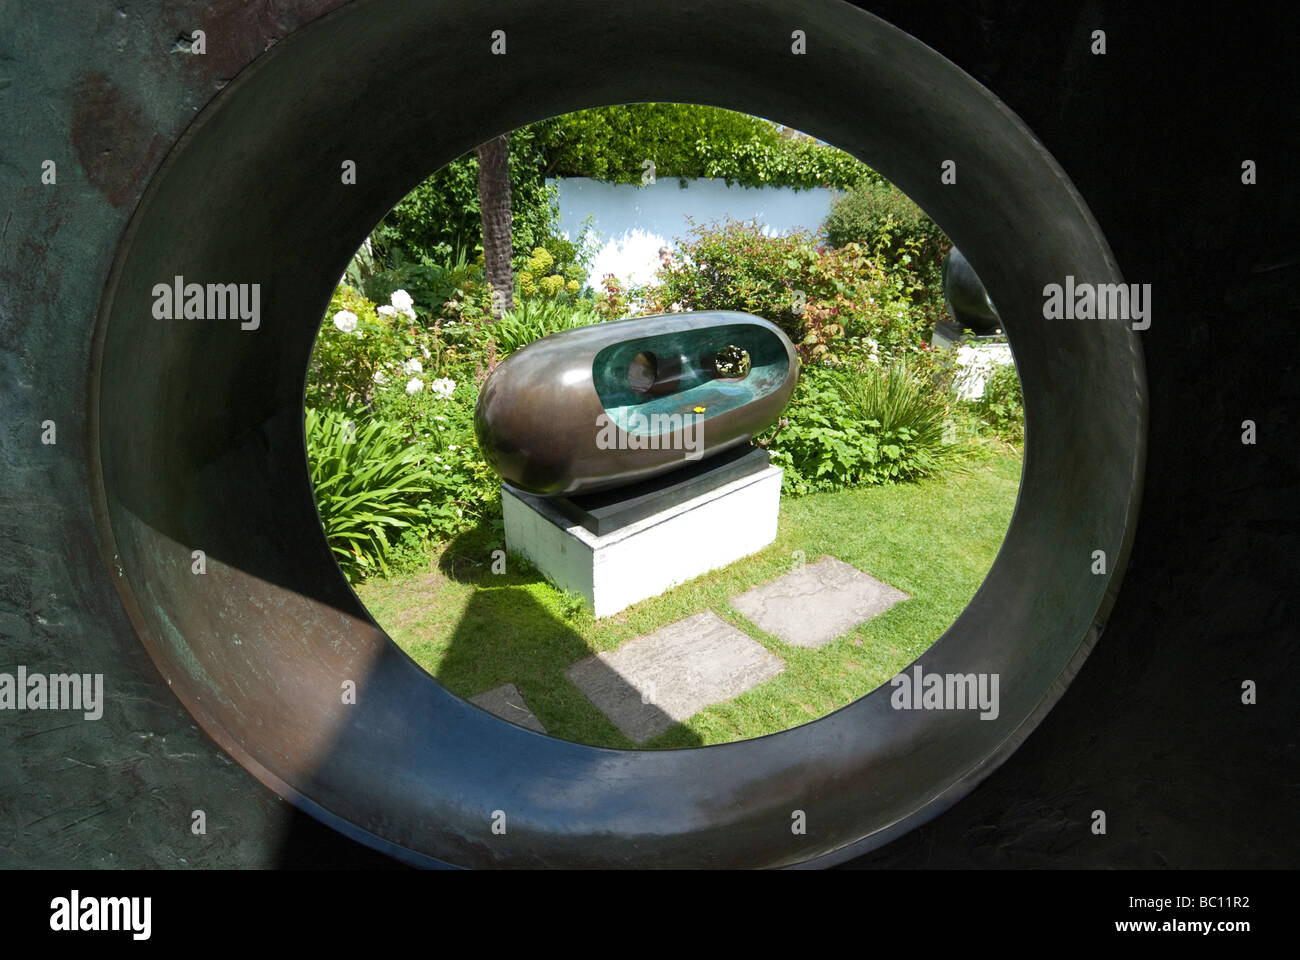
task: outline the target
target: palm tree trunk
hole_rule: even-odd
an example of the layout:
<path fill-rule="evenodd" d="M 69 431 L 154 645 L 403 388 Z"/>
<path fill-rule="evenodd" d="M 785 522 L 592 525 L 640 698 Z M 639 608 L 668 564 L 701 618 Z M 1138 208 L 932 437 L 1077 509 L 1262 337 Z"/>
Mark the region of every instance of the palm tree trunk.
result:
<path fill-rule="evenodd" d="M 511 240 L 511 187 L 508 164 L 509 160 L 508 133 L 494 138 L 476 148 L 478 163 L 478 179 L 486 280 L 492 296 L 492 310 L 494 318 L 513 308 L 513 276 L 511 268 L 512 249 Z"/>

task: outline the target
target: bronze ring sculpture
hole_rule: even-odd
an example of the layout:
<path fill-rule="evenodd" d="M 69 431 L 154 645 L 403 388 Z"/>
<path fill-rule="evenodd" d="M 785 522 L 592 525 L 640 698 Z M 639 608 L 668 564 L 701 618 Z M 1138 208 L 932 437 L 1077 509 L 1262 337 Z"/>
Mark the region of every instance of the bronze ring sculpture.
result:
<path fill-rule="evenodd" d="M 833 863 L 882 844 L 954 803 L 1011 753 L 1051 707 L 1091 649 L 1113 604 L 1133 533 L 1143 472 L 1146 389 L 1138 337 L 1122 322 L 1063 325 L 1042 320 L 1041 288 L 1066 276 L 1118 283 L 1120 270 L 1085 205 L 1043 146 L 988 90 L 929 48 L 873 16 L 831 0 L 801 4 L 797 24 L 821 48 L 817 58 L 785 55 L 793 20 L 780 0 L 711 3 L 684 40 L 680 19 L 700 6 L 672 0 L 645 18 L 636 4 L 398 1 L 373 18 L 371 4 L 353 4 L 308 25 L 238 76 L 194 122 L 153 180 L 123 239 L 96 327 L 89 451 L 105 565 L 150 656 L 192 715 L 220 745 L 271 788 L 338 830 L 413 863 L 526 866 L 772 866 Z M 854 153 L 915 198 L 967 254 L 999 306 L 1024 382 L 1029 443 L 1017 511 L 993 570 L 967 609 L 923 658 L 928 672 L 998 671 L 1003 679 L 1000 717 L 986 723 L 957 712 L 894 712 L 881 689 L 824 718 L 770 737 L 686 751 L 628 752 L 578 746 L 507 724 L 447 692 L 395 647 L 369 617 L 331 560 L 312 504 L 302 438 L 302 379 L 328 292 L 367 229 L 427 172 L 499 132 L 541 117 L 601 103 L 651 99 L 710 103 L 783 120 Z M 254 332 L 218 322 L 157 324 L 149 313 L 151 286 L 176 276 L 262 283 L 262 324 Z M 502 24 L 548 43 L 519 43 L 495 60 L 484 40 Z M 190 550 L 201 544 L 217 562 L 207 579 L 190 575 Z M 363 172 L 356 187 L 339 189 L 339 161 L 348 157 Z M 977 174 L 940 186 L 941 160 Z M 1105 575 L 1089 576 L 1086 559 L 1099 548 L 1111 559 Z M 360 689 L 355 705 L 340 704 L 339 684 L 352 679 Z M 490 831 L 493 810 L 510 817 L 507 834 Z M 808 832 L 791 832 L 791 811 L 806 812 Z M 554 71 L 555 60 L 583 62 L 583 71 Z M 324 63 L 342 82 L 320 83 Z M 754 48 L 776 51 L 756 64 Z"/>

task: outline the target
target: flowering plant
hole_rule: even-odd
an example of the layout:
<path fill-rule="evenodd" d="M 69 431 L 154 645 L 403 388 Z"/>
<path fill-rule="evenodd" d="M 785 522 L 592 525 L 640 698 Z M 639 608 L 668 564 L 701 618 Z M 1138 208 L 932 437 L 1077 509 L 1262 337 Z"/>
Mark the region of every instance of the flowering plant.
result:
<path fill-rule="evenodd" d="M 677 305 L 693 310 L 739 310 L 763 317 L 779 325 L 792 339 L 804 360 L 825 359 L 843 361 L 851 341 L 869 338 L 877 360 L 906 353 L 924 341 L 925 318 L 913 311 L 910 299 L 867 250 L 852 242 L 840 250 L 819 245 L 811 234 L 797 232 L 782 236 L 770 236 L 758 223 L 729 220 L 719 226 L 693 227 L 689 236 L 680 246 L 681 257 L 659 270 L 654 283 L 644 292 L 649 310 L 669 313 Z"/>
<path fill-rule="evenodd" d="M 394 291 L 389 305 L 378 306 L 354 289 L 341 285 L 335 292 L 319 332 L 306 387 L 307 403 L 314 408 L 371 408 L 378 392 L 420 382 L 406 379 L 424 371 L 423 360 L 442 353 L 437 326 L 430 330 L 415 322 L 412 300 L 405 290 Z"/>

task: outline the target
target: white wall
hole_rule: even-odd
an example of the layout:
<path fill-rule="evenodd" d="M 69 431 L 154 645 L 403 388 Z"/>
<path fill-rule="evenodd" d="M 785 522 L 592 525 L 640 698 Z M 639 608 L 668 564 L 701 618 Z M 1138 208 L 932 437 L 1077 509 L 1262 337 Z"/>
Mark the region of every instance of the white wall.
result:
<path fill-rule="evenodd" d="M 593 228 L 600 233 L 601 245 L 590 270 L 588 282 L 597 290 L 603 276 L 612 272 L 624 282 L 649 282 L 659 264 L 658 248 L 667 245 L 676 253 L 679 240 L 689 233 L 688 215 L 700 226 L 729 217 L 738 220 L 758 220 L 768 234 L 782 235 L 796 229 L 817 230 L 829 211 L 835 191 L 823 188 L 801 190 L 785 187 L 750 188 L 727 185 L 723 179 L 688 179 L 684 189 L 676 178 L 658 179 L 653 185 L 611 184 L 584 178 L 562 178 L 557 181 L 559 189 L 560 229 L 570 239 L 575 239 L 589 213 L 593 218 Z"/>

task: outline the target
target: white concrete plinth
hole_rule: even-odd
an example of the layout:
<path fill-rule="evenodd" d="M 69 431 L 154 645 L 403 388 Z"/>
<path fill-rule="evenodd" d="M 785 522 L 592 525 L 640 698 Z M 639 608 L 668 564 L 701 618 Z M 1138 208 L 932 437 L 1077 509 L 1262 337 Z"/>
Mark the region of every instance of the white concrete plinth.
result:
<path fill-rule="evenodd" d="M 766 546 L 776 538 L 782 475 L 781 469 L 771 465 L 606 535 L 599 537 L 565 517 L 542 499 L 523 500 L 508 487 L 501 489 L 507 549 L 523 555 L 557 586 L 583 596 L 597 617 L 605 617 L 699 575 L 725 566 Z"/>

